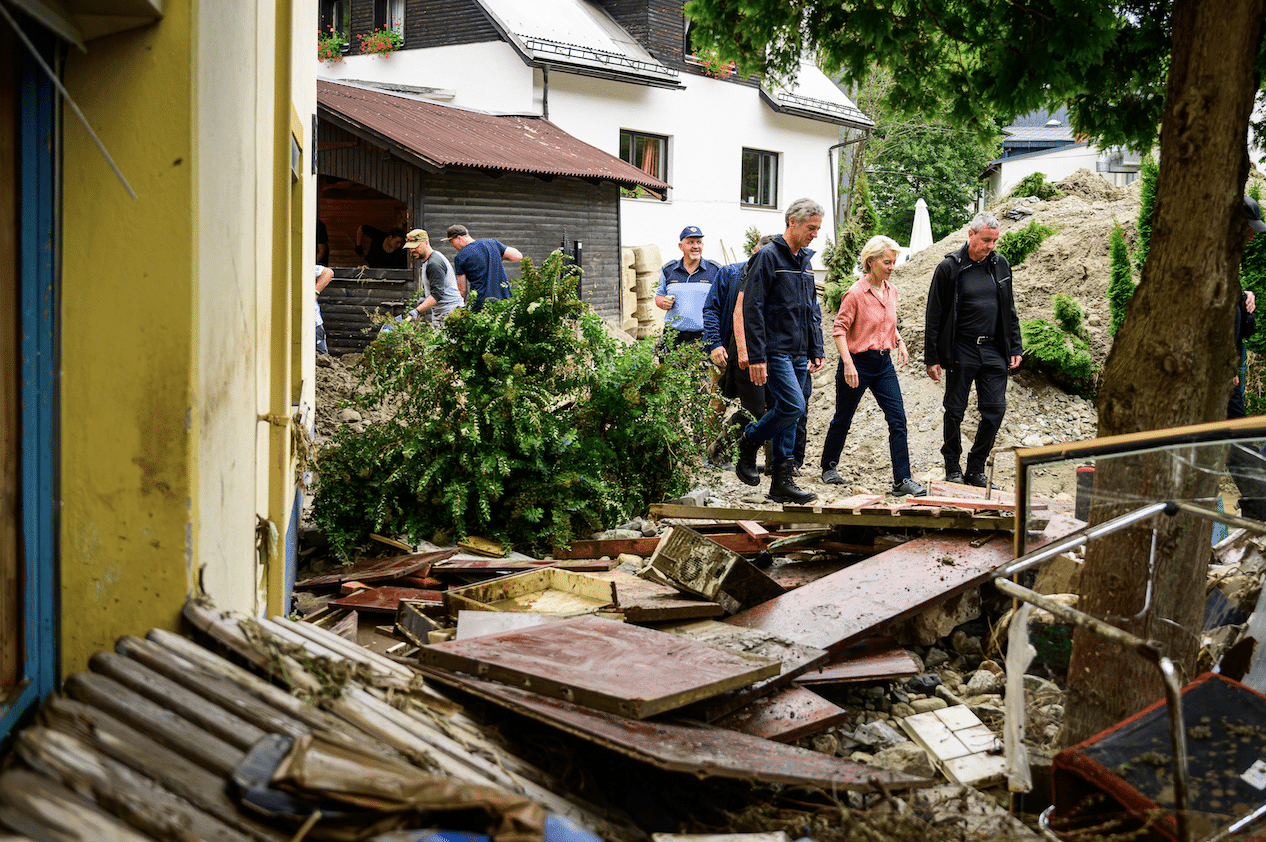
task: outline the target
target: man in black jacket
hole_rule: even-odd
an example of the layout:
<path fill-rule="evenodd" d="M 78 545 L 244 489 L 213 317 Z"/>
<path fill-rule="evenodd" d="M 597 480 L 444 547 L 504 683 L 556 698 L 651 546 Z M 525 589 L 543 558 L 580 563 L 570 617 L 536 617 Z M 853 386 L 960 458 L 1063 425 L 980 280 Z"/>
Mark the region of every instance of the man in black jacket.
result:
<path fill-rule="evenodd" d="M 1013 298 L 1011 270 L 1007 259 L 994 251 L 1000 232 L 998 218 L 987 212 L 978 214 L 969 225 L 967 244 L 945 256 L 934 272 L 928 296 L 925 326 L 924 361 L 929 378 L 938 383 L 945 371 L 943 442 L 942 450 L 947 481 L 985 487 L 988 483 L 984 468 L 1005 413 L 1008 371 L 1021 365 L 1022 338 Z M 967 458 L 965 475 L 961 467 L 961 426 L 973 382 L 976 386 L 980 423 Z"/>

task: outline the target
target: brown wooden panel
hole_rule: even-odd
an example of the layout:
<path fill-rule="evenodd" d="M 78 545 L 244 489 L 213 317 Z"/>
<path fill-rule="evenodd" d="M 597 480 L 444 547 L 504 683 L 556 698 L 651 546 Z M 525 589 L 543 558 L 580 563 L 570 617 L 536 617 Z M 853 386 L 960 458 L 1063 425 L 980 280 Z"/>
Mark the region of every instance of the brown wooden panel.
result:
<path fill-rule="evenodd" d="M 624 718 L 517 688 L 423 667 L 425 676 L 454 686 L 586 740 L 665 770 L 691 773 L 701 778 L 718 778 L 819 787 L 828 790 L 872 792 L 882 787 L 890 791 L 929 787 L 936 781 L 905 774 L 876 769 L 836 757 L 721 729 Z"/>
<path fill-rule="evenodd" d="M 1013 559 L 1010 542 L 994 540 L 979 547 L 971 546 L 976 536 L 960 533 L 943 533 L 916 538 L 725 620 L 735 625 L 765 630 L 783 638 L 835 652 L 852 642 L 874 635 L 891 623 L 909 616 L 988 580 L 993 570 Z M 1059 537 L 1061 527 L 1045 531 L 1030 547 L 1031 550 Z"/>
<path fill-rule="evenodd" d="M 918 671 L 916 663 L 906 651 L 889 638 L 881 637 L 871 637 L 845 647 L 835 654 L 827 664 L 820 669 L 807 672 L 797 678 L 798 682 L 805 685 L 838 684 L 886 679 L 916 675 Z"/>
<path fill-rule="evenodd" d="M 363 561 L 332 573 L 314 577 L 295 583 L 294 587 L 298 589 L 310 589 L 335 588 L 345 582 L 353 581 L 368 582 L 384 581 L 414 574 L 436 563 L 444 561 L 455 554 L 454 548 L 435 552 L 403 555 Z"/>
<path fill-rule="evenodd" d="M 583 617 L 526 629 L 422 647 L 418 657 L 428 665 L 487 677 L 602 710 L 639 719 L 679 707 L 778 674 L 781 666 L 779 661 L 724 651 L 662 632 L 593 617 Z"/>
<path fill-rule="evenodd" d="M 683 597 L 675 588 L 646 580 L 617 570 L 591 574 L 615 584 L 619 608 L 614 610 L 623 615 L 627 621 L 637 623 L 722 616 L 726 611 L 720 604 L 696 598 Z"/>
<path fill-rule="evenodd" d="M 402 600 L 432 603 L 438 605 L 443 602 L 443 593 L 439 591 L 403 587 L 385 586 L 377 588 L 366 589 L 335 600 L 331 600 L 330 605 L 339 607 L 379 613 L 395 614 Z"/>
<path fill-rule="evenodd" d="M 784 743 L 789 743 L 806 736 L 816 734 L 847 721 L 849 712 L 806 688 L 792 686 L 755 701 L 743 708 L 715 722 L 717 726 L 752 736 Z"/>

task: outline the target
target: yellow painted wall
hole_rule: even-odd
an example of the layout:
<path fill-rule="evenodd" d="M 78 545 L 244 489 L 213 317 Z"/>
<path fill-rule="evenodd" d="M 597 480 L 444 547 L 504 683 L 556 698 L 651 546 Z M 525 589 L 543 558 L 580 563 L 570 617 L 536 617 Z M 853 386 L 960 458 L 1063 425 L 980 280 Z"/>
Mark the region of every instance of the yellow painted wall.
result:
<path fill-rule="evenodd" d="M 201 586 L 220 608 L 255 614 L 282 607 L 279 568 L 266 569 L 256 554 L 256 522 L 261 517 L 286 530 L 294 490 L 288 426 L 274 427 L 262 416 L 289 416 L 296 372 L 311 380 L 311 359 L 296 364 L 305 283 L 311 296 L 311 254 L 303 265 L 295 247 L 313 239 L 313 224 L 303 210 L 306 183 L 290 185 L 289 138 L 293 99 L 314 101 L 315 61 L 300 66 L 277 41 L 316 30 L 315 0 L 219 0 L 209 3 L 169 0 L 159 23 L 90 41 L 86 56 L 71 50 L 65 74 L 67 86 L 138 195 L 130 199 L 80 125 L 65 119 L 62 299 L 61 526 L 62 674 L 82 669 L 93 652 L 111 648 L 118 636 L 178 626 L 182 602 Z"/>

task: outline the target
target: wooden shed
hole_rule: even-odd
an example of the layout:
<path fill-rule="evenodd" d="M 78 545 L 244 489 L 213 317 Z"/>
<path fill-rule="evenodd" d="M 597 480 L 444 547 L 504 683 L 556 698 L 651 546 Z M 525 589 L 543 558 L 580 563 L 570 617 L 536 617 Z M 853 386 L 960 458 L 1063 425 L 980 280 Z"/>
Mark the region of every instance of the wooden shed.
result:
<path fill-rule="evenodd" d="M 359 351 L 370 341 L 373 311 L 394 315 L 423 292 L 414 270 L 366 270 L 352 248 L 357 225 L 368 224 L 378 228 L 427 229 L 433 246 L 451 260 L 456 252 L 441 239 L 450 224 L 464 224 L 475 238 L 493 238 L 516 248 L 537 264 L 558 247 L 580 256 L 582 297 L 603 317 L 620 320 L 620 189 L 640 186 L 663 190 L 667 185 L 635 167 L 565 133 L 547 120 L 519 115 L 498 116 L 458 109 L 397 92 L 324 80 L 318 81 L 318 216 L 327 227 L 335 279 L 320 297 L 331 354 Z M 506 265 L 512 284 L 518 276 L 518 265 Z"/>

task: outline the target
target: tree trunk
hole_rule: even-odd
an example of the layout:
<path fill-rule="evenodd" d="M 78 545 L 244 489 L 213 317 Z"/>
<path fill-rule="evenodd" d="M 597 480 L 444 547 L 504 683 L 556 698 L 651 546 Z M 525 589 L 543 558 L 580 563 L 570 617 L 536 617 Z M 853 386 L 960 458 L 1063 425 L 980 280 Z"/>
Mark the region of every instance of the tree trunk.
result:
<path fill-rule="evenodd" d="M 1172 55 L 1161 134 L 1161 150 L 1151 250 L 1125 321 L 1108 357 L 1098 401 L 1099 435 L 1113 435 L 1223 419 L 1236 367 L 1232 325 L 1239 293 L 1238 266 L 1246 231 L 1240 202 L 1247 173 L 1247 126 L 1258 82 L 1254 68 L 1266 0 L 1233 0 L 1216 4 L 1198 0 L 1175 0 Z M 1151 599 L 1145 600 L 1151 545 L 1150 527 L 1106 537 L 1090 543 L 1082 580 L 1083 610 L 1097 616 L 1142 615 L 1114 623 L 1139 636 L 1165 642 L 1170 656 L 1190 677 L 1194 668 L 1209 549 L 1208 528 L 1192 528 L 1190 520 L 1161 517 Z M 1154 666 L 1080 628 L 1074 636 L 1063 744 L 1072 745 L 1122 720 L 1162 696 L 1162 685 Z M 1197 497 L 1211 493 L 1216 478 L 1197 466 L 1178 470 L 1170 454 L 1102 461 L 1096 468 L 1095 498 L 1110 501 L 1091 510 L 1091 521 L 1096 523 L 1137 507 L 1140 502 Z"/>

